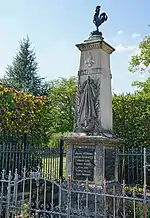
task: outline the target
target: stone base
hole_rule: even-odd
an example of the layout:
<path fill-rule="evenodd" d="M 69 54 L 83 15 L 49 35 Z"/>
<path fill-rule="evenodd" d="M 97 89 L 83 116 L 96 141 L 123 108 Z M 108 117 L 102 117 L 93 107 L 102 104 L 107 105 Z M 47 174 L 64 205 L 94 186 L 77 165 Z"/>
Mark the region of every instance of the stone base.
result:
<path fill-rule="evenodd" d="M 92 31 L 88 39 L 89 40 L 103 40 L 104 39 L 102 35 L 102 32 L 97 31 L 93 31 L 93 33 Z"/>
<path fill-rule="evenodd" d="M 87 179 L 92 182 L 98 185 L 102 185 L 104 181 L 105 178 L 107 182 L 117 182 L 118 180 L 118 147 L 120 140 L 112 137 L 113 136 L 107 137 L 109 136 L 85 136 L 87 135 L 81 133 L 79 134 L 74 133 L 69 136 L 64 138 L 65 142 L 67 146 L 67 158 L 66 156 L 67 162 L 66 161 L 67 177 L 71 176 L 73 180 L 84 181 Z"/>

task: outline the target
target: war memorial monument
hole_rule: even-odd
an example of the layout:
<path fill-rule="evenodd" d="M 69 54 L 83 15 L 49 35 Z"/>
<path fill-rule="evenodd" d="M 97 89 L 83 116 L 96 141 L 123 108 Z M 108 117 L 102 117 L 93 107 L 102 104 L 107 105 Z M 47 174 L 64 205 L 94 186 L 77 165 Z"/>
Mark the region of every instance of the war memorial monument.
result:
<path fill-rule="evenodd" d="M 96 27 L 96 30 L 90 33 L 89 38 L 82 43 L 75 45 L 81 53 L 78 75 L 78 87 L 76 104 L 75 119 L 74 132 L 65 137 L 65 142 L 67 146 L 67 161 L 66 165 L 67 169 L 67 176 L 71 176 L 72 180 L 83 181 L 88 180 L 98 185 L 102 185 L 105 178 L 107 182 L 118 182 L 118 162 L 117 153 L 119 142 L 120 140 L 113 135 L 112 118 L 112 101 L 111 80 L 112 78 L 110 62 L 110 55 L 116 50 L 105 41 L 102 33 L 98 28 L 109 18 L 105 13 L 101 13 L 101 7 L 97 5 L 94 16 L 93 21 Z"/>

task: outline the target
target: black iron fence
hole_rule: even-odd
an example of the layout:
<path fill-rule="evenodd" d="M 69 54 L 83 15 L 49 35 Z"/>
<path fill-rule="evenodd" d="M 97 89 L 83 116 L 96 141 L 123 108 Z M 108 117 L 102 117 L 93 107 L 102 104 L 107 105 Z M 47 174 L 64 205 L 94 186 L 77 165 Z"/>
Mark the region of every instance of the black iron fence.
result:
<path fill-rule="evenodd" d="M 62 179 L 66 177 L 66 157 L 65 150 L 64 141 L 62 137 L 60 138 L 60 142 L 54 145 L 45 146 L 41 145 L 37 145 L 29 143 L 27 139 L 27 134 L 24 134 L 22 139 L 18 138 L 13 138 L 10 140 L 3 140 L 0 137 L 0 171 L 1 173 L 4 169 L 7 174 L 10 172 L 15 173 L 15 169 L 19 170 L 18 171 L 18 175 L 22 173 L 24 166 L 26 169 L 26 171 L 37 171 L 39 167 L 43 174 L 47 175 L 48 179 L 55 178 L 56 180 L 61 178 Z M 123 149 L 119 151 L 119 165 L 118 170 L 119 178 L 119 182 L 125 181 L 127 185 L 131 185 L 133 186 L 137 185 L 142 186 L 144 181 L 144 170 L 143 166 L 144 162 L 144 152 L 143 148 L 138 149 Z M 147 163 L 147 165 L 150 164 L 150 149 L 147 147 L 145 156 Z M 147 180 L 147 184 L 150 188 L 150 176 L 149 167 L 147 167 L 146 176 Z"/>
<path fill-rule="evenodd" d="M 79 183 L 71 180 L 71 176 L 64 181 L 56 181 L 48 179 L 41 174 L 41 170 L 30 174 L 24 170 L 23 175 L 18 175 L 17 170 L 13 176 L 10 172 L 7 176 L 3 171 L 0 175 L 0 198 L 0 218 L 10 218 L 29 217 L 35 218 L 39 217 L 52 218 L 97 218 L 103 217 L 116 218 L 150 218 L 150 197 L 146 190 L 146 183 L 144 187 L 145 192 L 141 192 L 133 190 L 128 191 L 123 180 L 122 185 L 116 184 L 110 184 L 105 182 L 100 186 L 92 184 L 87 180 L 83 183 Z"/>
<path fill-rule="evenodd" d="M 10 140 L 0 140 L 0 171 L 1 173 L 4 169 L 7 174 L 10 170 L 13 174 L 17 168 L 18 174 L 22 173 L 24 166 L 29 173 L 32 169 L 32 171 L 37 171 L 39 167 L 40 168 L 42 172 L 43 175 L 46 174 L 50 180 L 52 177 L 55 179 L 63 178 L 65 175 L 64 164 L 64 157 L 63 141 L 62 137 L 59 144 L 45 146 L 41 145 L 36 145 L 28 143 L 26 134 L 24 134 L 22 138 L 22 140 L 19 138 L 13 138 Z"/>
<path fill-rule="evenodd" d="M 144 158 L 145 158 L 147 166 L 146 175 L 147 181 L 146 181 L 148 186 L 150 186 L 150 171 L 149 173 L 150 166 L 149 168 L 150 162 L 150 148 L 147 148 L 145 154 L 144 153 L 144 149 L 142 148 L 135 148 L 131 149 L 124 149 L 119 151 L 119 168 L 118 166 L 119 181 L 125 180 L 126 182 L 126 184 L 134 186 L 137 185 L 142 186 L 144 181 Z"/>

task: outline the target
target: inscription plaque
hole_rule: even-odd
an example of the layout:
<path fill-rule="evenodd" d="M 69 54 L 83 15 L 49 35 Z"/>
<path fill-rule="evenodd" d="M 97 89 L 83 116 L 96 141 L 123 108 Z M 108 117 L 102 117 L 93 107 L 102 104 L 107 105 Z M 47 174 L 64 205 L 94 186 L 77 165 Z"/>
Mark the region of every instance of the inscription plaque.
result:
<path fill-rule="evenodd" d="M 94 159 L 95 149 L 89 148 L 75 148 L 73 149 L 74 165 L 74 179 L 76 180 L 80 180 L 84 181 L 85 180 L 88 178 L 89 181 L 93 181 L 94 179 L 94 168 L 95 164 L 94 163 Z"/>

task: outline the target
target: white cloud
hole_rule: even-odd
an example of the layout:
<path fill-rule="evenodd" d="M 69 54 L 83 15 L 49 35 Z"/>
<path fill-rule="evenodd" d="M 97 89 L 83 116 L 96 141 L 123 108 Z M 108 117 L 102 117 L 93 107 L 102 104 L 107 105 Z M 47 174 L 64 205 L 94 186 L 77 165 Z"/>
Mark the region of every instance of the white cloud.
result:
<path fill-rule="evenodd" d="M 132 38 L 140 37 L 140 34 L 138 33 L 133 33 L 132 36 Z"/>
<path fill-rule="evenodd" d="M 140 48 L 137 46 L 138 47 L 134 50 L 133 55 L 137 55 L 138 54 L 139 56 L 140 52 Z"/>
<path fill-rule="evenodd" d="M 118 35 L 122 35 L 124 33 L 123 30 L 119 30 L 117 33 Z"/>
<path fill-rule="evenodd" d="M 115 47 L 116 51 L 119 52 L 129 52 L 134 51 L 138 48 L 136 47 L 138 46 L 132 45 L 125 46 L 121 44 L 116 46 Z"/>

